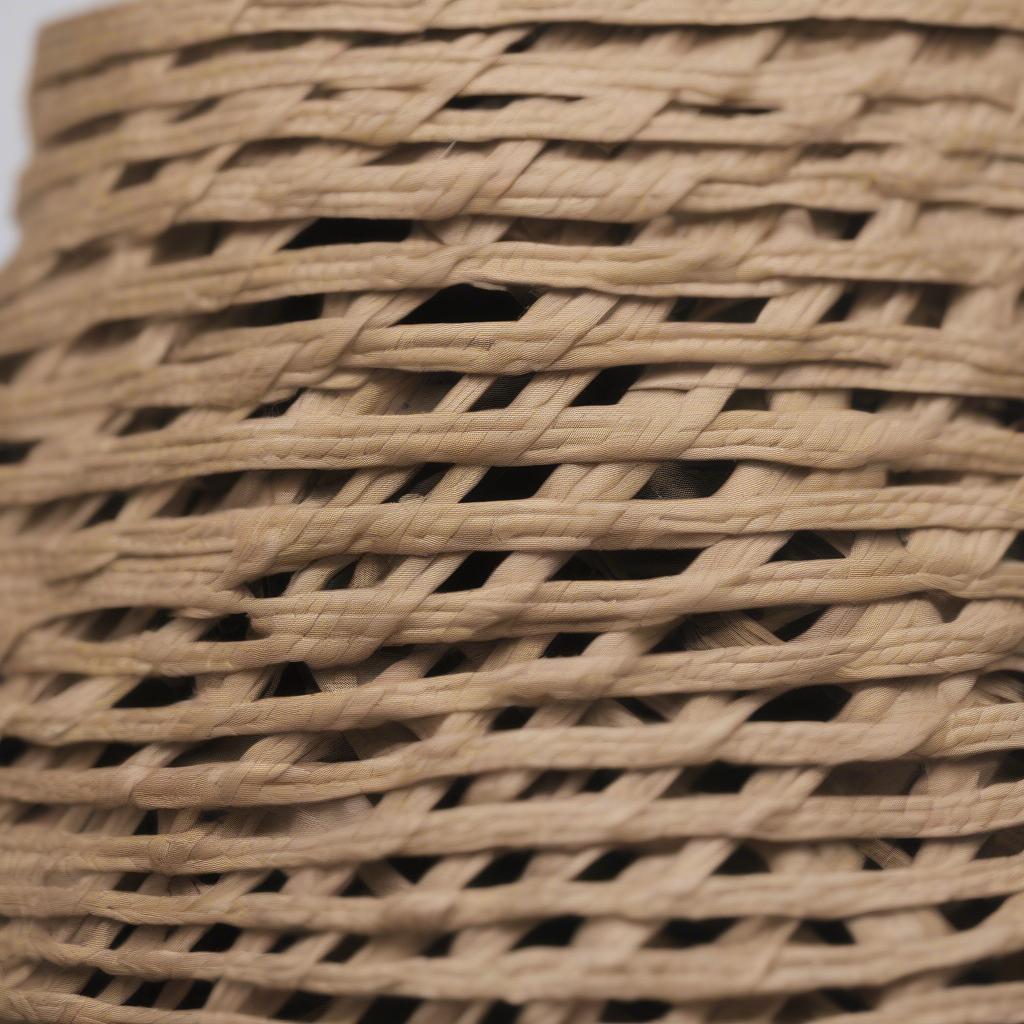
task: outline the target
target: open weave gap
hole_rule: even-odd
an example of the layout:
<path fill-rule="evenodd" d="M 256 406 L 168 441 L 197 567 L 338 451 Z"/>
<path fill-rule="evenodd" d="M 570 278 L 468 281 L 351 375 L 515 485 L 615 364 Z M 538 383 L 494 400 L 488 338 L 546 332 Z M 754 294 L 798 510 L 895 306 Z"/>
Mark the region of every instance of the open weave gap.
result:
<path fill-rule="evenodd" d="M 1010 1022 L 1024 1005 L 1024 597 L 1020 347 L 1024 272 L 1021 10 L 1011 2 L 801 0 L 539 5 L 149 0 L 55 26 L 44 36 L 31 99 L 36 152 L 20 192 L 24 245 L 0 281 L 0 658 L 0 1018 L 203 1024 L 596 1024 Z"/>

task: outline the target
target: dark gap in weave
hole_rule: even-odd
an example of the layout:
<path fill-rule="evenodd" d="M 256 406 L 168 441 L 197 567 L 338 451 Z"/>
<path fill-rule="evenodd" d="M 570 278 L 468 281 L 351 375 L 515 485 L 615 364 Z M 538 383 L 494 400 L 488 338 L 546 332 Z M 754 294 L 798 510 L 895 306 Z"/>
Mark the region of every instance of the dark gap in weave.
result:
<path fill-rule="evenodd" d="M 353 558 L 329 576 L 323 585 L 323 590 L 340 590 L 347 589 L 351 584 L 358 562 L 358 558 Z"/>
<path fill-rule="evenodd" d="M 834 718 L 851 697 L 850 691 L 836 684 L 820 684 L 790 689 L 768 701 L 749 715 L 749 721 L 810 721 L 827 722 Z"/>
<path fill-rule="evenodd" d="M 947 984 L 954 987 L 969 985 L 982 985 L 1003 982 L 1019 983 L 1024 976 L 1024 953 L 1017 951 L 1001 956 L 990 956 L 978 961 Z"/>
<path fill-rule="evenodd" d="M 732 852 L 719 866 L 716 873 L 722 875 L 739 876 L 770 873 L 770 868 L 766 860 L 755 848 L 748 844 L 739 844 Z"/>
<path fill-rule="evenodd" d="M 928 595 L 932 604 L 938 612 L 943 622 L 948 623 L 954 622 L 969 603 L 968 599 L 954 595 L 941 592 L 932 592 Z"/>
<path fill-rule="evenodd" d="M 299 250 L 326 246 L 353 245 L 379 242 L 396 243 L 405 241 L 412 231 L 412 221 L 403 219 L 325 218 L 314 220 L 282 248 L 286 250 Z"/>
<path fill-rule="evenodd" d="M 591 406 L 609 406 L 617 404 L 625 394 L 636 382 L 645 368 L 644 366 L 616 366 L 600 371 L 575 398 L 571 403 L 572 407 Z"/>
<path fill-rule="evenodd" d="M 435 938 L 423 948 L 419 955 L 428 958 L 441 958 L 450 955 L 455 937 L 454 933 L 449 932 Z"/>
<path fill-rule="evenodd" d="M 822 988 L 822 994 L 833 1002 L 837 1008 L 847 1013 L 867 1012 L 872 1008 L 871 1004 L 863 994 L 849 989 L 837 988 Z"/>
<path fill-rule="evenodd" d="M 29 358 L 29 353 L 25 352 L 21 352 L 3 355 L 0 355 L 0 384 L 9 384 L 13 382 L 22 368 L 27 362 Z"/>
<path fill-rule="evenodd" d="M 623 849 L 613 849 L 603 853 L 577 875 L 577 879 L 582 882 L 598 882 L 611 881 L 618 877 L 638 860 L 638 856 L 634 853 Z"/>
<path fill-rule="evenodd" d="M 870 221 L 873 216 L 873 212 L 860 212 L 858 213 L 843 213 L 838 215 L 843 218 L 843 225 L 840 235 L 841 240 L 848 241 L 856 240 Z"/>
<path fill-rule="evenodd" d="M 332 997 L 299 989 L 293 992 L 275 1014 L 273 1019 L 285 1021 L 316 1021 L 330 1006 Z"/>
<path fill-rule="evenodd" d="M 823 323 L 843 322 L 848 318 L 859 296 L 859 289 L 855 286 L 844 288 L 838 298 L 834 301 L 826 312 L 820 317 L 819 322 Z"/>
<path fill-rule="evenodd" d="M 665 717 L 640 698 L 628 697 L 619 697 L 615 701 L 642 722 L 653 723 L 665 722 Z"/>
<path fill-rule="evenodd" d="M 159 832 L 159 813 L 155 810 L 148 810 L 142 817 L 133 832 L 134 835 L 157 835 Z"/>
<path fill-rule="evenodd" d="M 738 462 L 725 460 L 693 461 L 681 460 L 660 464 L 636 496 L 636 500 L 678 500 L 711 497 L 723 487 L 737 467 Z"/>
<path fill-rule="evenodd" d="M 744 106 L 738 104 L 733 106 L 717 105 L 716 106 L 674 102 L 669 104 L 669 109 L 677 109 L 690 111 L 705 117 L 712 117 L 718 119 L 730 119 L 743 116 L 758 117 L 776 113 L 779 109 L 775 107 Z"/>
<path fill-rule="evenodd" d="M 1013 561 L 1024 561 L 1024 531 L 1016 533 L 1008 546 L 1004 555 L 1004 560 Z"/>
<path fill-rule="evenodd" d="M 685 617 L 665 632 L 651 650 L 651 654 L 673 653 L 685 651 L 692 649 L 693 638 L 699 630 L 710 629 L 721 621 L 721 616 L 717 613 L 704 613 Z"/>
<path fill-rule="evenodd" d="M 466 660 L 464 653 L 455 647 L 445 652 L 423 675 L 428 678 L 450 674 L 459 670 Z"/>
<path fill-rule="evenodd" d="M 0 739 L 0 766 L 9 766 L 19 759 L 28 750 L 28 746 L 22 739 L 15 737 L 4 737 Z"/>
<path fill-rule="evenodd" d="M 508 556 L 508 552 L 481 551 L 473 553 L 464 558 L 458 567 L 435 589 L 435 593 L 446 593 L 475 590 L 483 586 L 497 568 Z"/>
<path fill-rule="evenodd" d="M 450 784 L 441 798 L 434 806 L 434 810 L 448 809 L 458 806 L 461 802 L 466 792 L 474 780 L 472 776 L 465 776 L 456 779 Z"/>
<path fill-rule="evenodd" d="M 48 140 L 47 144 L 53 146 L 61 146 L 97 138 L 115 131 L 118 127 L 124 123 L 124 114 L 114 112 L 95 116 L 64 128 L 53 134 Z"/>
<path fill-rule="evenodd" d="M 168 264 L 209 255 L 215 251 L 225 231 L 224 224 L 217 222 L 176 224 L 163 232 L 153 241 L 151 264 L 156 265 Z"/>
<path fill-rule="evenodd" d="M 170 611 L 164 608 L 160 608 L 155 610 L 145 624 L 143 628 L 143 632 L 157 632 L 171 622 L 172 617 Z"/>
<path fill-rule="evenodd" d="M 238 927 L 222 923 L 218 923 L 205 930 L 202 936 L 195 942 L 191 948 L 193 952 L 224 952 L 230 949 L 242 935 L 242 931 Z"/>
<path fill-rule="evenodd" d="M 991 780 L 992 783 L 1014 783 L 1024 781 L 1024 748 L 1014 747 L 1001 753 L 996 769 Z"/>
<path fill-rule="evenodd" d="M 139 409 L 132 413 L 125 425 L 118 432 L 118 436 L 128 436 L 136 434 L 159 431 L 170 425 L 184 410 L 179 407 L 147 407 Z"/>
<path fill-rule="evenodd" d="M 128 872 L 120 877 L 112 887 L 114 891 L 130 893 L 139 891 L 148 879 L 150 875 L 140 872 Z"/>
<path fill-rule="evenodd" d="M 970 397 L 961 400 L 961 406 L 964 411 L 975 412 L 990 419 L 993 423 L 1019 432 L 1024 431 L 1024 400 L 1019 399 L 1003 398 Z"/>
<path fill-rule="evenodd" d="M 524 850 L 516 850 L 497 854 L 490 862 L 467 883 L 467 888 L 485 888 L 509 884 L 518 881 L 524 874 L 532 856 L 532 851 Z"/>
<path fill-rule="evenodd" d="M 359 1019 L 359 1024 L 406 1024 L 423 1002 L 412 998 L 384 996 L 376 998 L 368 1009 Z"/>
<path fill-rule="evenodd" d="M 523 727 L 534 714 L 535 708 L 511 706 L 504 709 L 495 716 L 491 724 L 492 731 L 514 731 Z"/>
<path fill-rule="evenodd" d="M 698 771 L 697 775 L 688 782 L 688 792 L 706 794 L 738 794 L 757 770 L 754 766 L 734 764 L 722 761 L 715 761 Z"/>
<path fill-rule="evenodd" d="M 85 984 L 80 990 L 79 994 L 84 998 L 95 998 L 113 981 L 113 977 L 100 969 L 93 970 Z"/>
<path fill-rule="evenodd" d="M 958 931 L 966 931 L 976 927 L 981 924 L 1002 907 L 1006 900 L 1005 896 L 968 899 L 939 904 L 938 909 L 949 923 Z"/>
<path fill-rule="evenodd" d="M 765 298 L 749 298 L 743 299 L 696 296 L 682 296 L 674 302 L 666 318 L 666 322 L 701 322 L 752 323 L 756 322 L 769 300 Z"/>
<path fill-rule="evenodd" d="M 945 981 L 945 987 L 951 988 L 995 985 L 999 980 L 996 961 L 992 958 L 986 958 L 975 963 L 963 970 L 950 980 Z"/>
<path fill-rule="evenodd" d="M 398 325 L 457 323 L 512 322 L 519 321 L 535 300 L 535 296 L 521 289 L 516 291 L 494 288 L 485 288 L 469 284 L 456 284 L 439 290 L 400 320 Z"/>
<path fill-rule="evenodd" d="M 202 513 L 219 505 L 242 478 L 242 472 L 225 472 L 194 477 L 186 487 L 182 488 L 175 497 L 160 514 L 184 518 Z"/>
<path fill-rule="evenodd" d="M 411 883 L 418 883 L 423 877 L 437 862 L 437 858 L 422 856 L 397 856 L 388 859 L 387 863 Z"/>
<path fill-rule="evenodd" d="M 266 697 L 290 697 L 303 696 L 319 692 L 320 688 L 310 668 L 303 662 L 289 662 L 282 666 L 279 671 L 276 679 L 269 688 Z"/>
<path fill-rule="evenodd" d="M 488 95 L 471 95 L 455 96 L 446 103 L 443 109 L 452 110 L 486 110 L 490 111 L 501 110 L 518 101 L 528 98 L 522 94 Z"/>
<path fill-rule="evenodd" d="M 136 926 L 131 924 L 123 924 L 108 945 L 109 949 L 115 950 L 121 947 L 136 930 Z"/>
<path fill-rule="evenodd" d="M 788 541 L 774 553 L 769 562 L 831 560 L 845 558 L 844 554 L 833 546 L 820 534 L 810 531 L 797 531 L 791 535 Z"/>
<path fill-rule="evenodd" d="M 284 398 L 257 406 L 249 416 L 250 420 L 259 419 L 278 418 L 286 414 L 300 397 L 305 393 L 305 388 L 300 388 Z"/>
<path fill-rule="evenodd" d="M 243 613 L 236 613 L 217 620 L 214 624 L 201 638 L 204 642 L 220 642 L 225 643 L 238 642 L 245 639 L 248 634 L 250 627 L 249 615 Z"/>
<path fill-rule="evenodd" d="M 862 848 L 866 859 L 865 870 L 889 870 L 909 865 L 913 860 L 921 846 L 921 840 L 910 837 L 881 837 L 866 845 Z"/>
<path fill-rule="evenodd" d="M 878 413 L 891 396 L 886 392 L 878 390 L 862 389 L 853 389 L 850 394 L 850 409 L 870 413 Z"/>
<path fill-rule="evenodd" d="M 301 490 L 297 498 L 297 502 L 308 501 L 323 501 L 333 499 L 351 479 L 353 474 L 353 470 L 317 470 L 308 474 L 302 484 Z"/>
<path fill-rule="evenodd" d="M 512 949 L 520 949 L 534 946 L 563 947 L 570 945 L 584 919 L 575 915 L 565 915 L 544 920 L 528 930 L 515 944 Z"/>
<path fill-rule="evenodd" d="M 124 1001 L 124 1005 L 149 1008 L 153 1007 L 165 988 L 165 983 L 157 981 L 147 981 L 138 985 L 130 996 Z"/>
<path fill-rule="evenodd" d="M 936 328 L 941 328 L 952 302 L 959 290 L 956 286 L 946 284 L 935 283 L 920 285 L 918 301 L 905 322 L 909 325 Z"/>
<path fill-rule="evenodd" d="M 17 442 L 3 441 L 0 445 L 0 465 L 16 465 L 25 460 L 38 442 L 34 441 Z"/>
<path fill-rule="evenodd" d="M 519 1017 L 521 1008 L 503 1001 L 499 1001 L 490 1005 L 486 1014 L 480 1018 L 479 1024 L 515 1024 Z M 390 1024 L 382 1021 L 381 1024 Z"/>
<path fill-rule="evenodd" d="M 220 97 L 207 97 L 187 106 L 172 119 L 174 123 L 183 123 L 200 118 L 204 115 L 214 110 L 220 103 Z"/>
<path fill-rule="evenodd" d="M 84 631 L 84 638 L 91 640 L 106 640 L 132 611 L 130 608 L 123 607 L 105 609 L 93 615 L 91 620 L 87 625 Z"/>
<path fill-rule="evenodd" d="M 604 791 L 622 776 L 622 771 L 613 769 L 597 769 L 589 773 L 581 787 L 581 791 L 595 793 Z"/>
<path fill-rule="evenodd" d="M 334 963 L 343 963 L 351 959 L 366 945 L 368 940 L 365 935 L 350 933 L 343 936 L 325 956 L 323 961 Z"/>
<path fill-rule="evenodd" d="M 287 588 L 293 576 L 292 572 L 280 572 L 261 577 L 248 583 L 247 588 L 254 597 L 261 598 L 273 598 L 281 596 Z"/>
<path fill-rule="evenodd" d="M 113 187 L 114 192 L 134 188 L 152 182 L 165 162 L 161 159 L 149 159 L 126 164 Z"/>
<path fill-rule="evenodd" d="M 568 772 L 557 770 L 547 770 L 535 775 L 526 787 L 519 792 L 514 799 L 521 802 L 531 800 L 538 797 L 554 796 L 564 787 L 569 777 Z"/>
<path fill-rule="evenodd" d="M 117 766 L 122 764 L 141 749 L 138 744 L 121 743 L 106 743 L 100 756 L 94 764 L 94 768 L 101 768 Z"/>
<path fill-rule="evenodd" d="M 768 407 L 769 392 L 759 389 L 737 389 L 732 392 L 722 408 L 723 412 L 744 410 L 761 411 L 766 411 Z"/>
<path fill-rule="evenodd" d="M 855 941 L 847 926 L 842 921 L 835 919 L 806 919 L 803 925 L 825 944 L 835 946 L 854 945 Z"/>
<path fill-rule="evenodd" d="M 86 528 L 116 519 L 126 503 L 127 497 L 126 492 L 114 492 L 107 496 L 85 524 Z"/>
<path fill-rule="evenodd" d="M 946 486 L 960 483 L 962 479 L 962 472 L 950 470 L 888 470 L 888 482 L 890 486 Z"/>
<path fill-rule="evenodd" d="M 626 1001 L 614 1000 L 606 1003 L 601 1019 L 602 1024 L 650 1024 L 659 1020 L 672 1009 L 669 1003 L 653 1000 L 638 1000 Z"/>
<path fill-rule="evenodd" d="M 524 27 L 524 34 L 504 49 L 505 54 L 523 53 L 531 49 L 544 35 L 549 26 L 538 26 L 528 30 Z"/>
<path fill-rule="evenodd" d="M 116 703 L 115 708 L 168 708 L 194 696 L 196 692 L 196 676 L 147 676 L 139 681 Z"/>
<path fill-rule="evenodd" d="M 582 581 L 608 579 L 646 580 L 680 575 L 698 556 L 701 551 L 690 549 L 630 549 L 622 550 L 583 551 L 574 555 L 551 577 L 551 581 Z"/>
<path fill-rule="evenodd" d="M 547 658 L 571 657 L 580 656 L 600 634 L 586 632 L 572 633 L 566 632 L 557 634 L 544 650 L 542 657 Z"/>
<path fill-rule="evenodd" d="M 723 917 L 702 919 L 672 918 L 665 923 L 648 945 L 658 947 L 668 947 L 678 949 L 689 948 L 712 944 L 735 924 L 736 918 Z"/>
<path fill-rule="evenodd" d="M 69 249 L 59 254 L 48 276 L 52 279 L 64 276 L 72 276 L 80 273 L 103 262 L 108 255 L 108 251 L 101 243 L 90 243 Z"/>
<path fill-rule="evenodd" d="M 491 383 L 485 391 L 469 408 L 470 412 L 493 410 L 507 408 L 524 389 L 535 376 L 531 373 L 499 376 Z"/>
<path fill-rule="evenodd" d="M 828 609 L 825 605 L 805 612 L 800 610 L 794 617 L 783 623 L 775 626 L 770 630 L 778 639 L 784 642 L 790 642 L 798 639 L 820 620 Z"/>
<path fill-rule="evenodd" d="M 426 496 L 453 465 L 448 463 L 427 463 L 422 466 L 387 498 L 384 503 L 395 503 L 410 495 L 417 496 Z"/>
<path fill-rule="evenodd" d="M 266 874 L 259 883 L 253 886 L 249 891 L 252 893 L 276 893 L 281 891 L 288 881 L 287 875 L 279 869 L 273 869 Z"/>
<path fill-rule="evenodd" d="M 416 388 L 400 404 L 397 410 L 392 410 L 393 413 L 402 414 L 430 412 L 435 410 L 449 393 L 462 379 L 462 375 L 448 371 L 434 371 L 415 375 Z"/>
<path fill-rule="evenodd" d="M 342 891 L 341 895 L 345 897 L 364 897 L 373 896 L 374 892 L 366 883 L 360 875 L 356 874 Z"/>
<path fill-rule="evenodd" d="M 482 502 L 520 500 L 534 497 L 558 466 L 552 465 L 532 465 L 511 467 L 491 467 L 470 491 L 463 497 L 463 502 Z"/>

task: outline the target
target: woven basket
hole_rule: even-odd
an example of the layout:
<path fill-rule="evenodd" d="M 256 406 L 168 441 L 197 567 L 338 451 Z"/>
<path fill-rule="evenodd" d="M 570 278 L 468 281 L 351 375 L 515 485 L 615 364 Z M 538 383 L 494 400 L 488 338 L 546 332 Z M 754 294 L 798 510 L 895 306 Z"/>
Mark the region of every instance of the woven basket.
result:
<path fill-rule="evenodd" d="M 0 503 L 0 729 L 0 1020 L 89 1024 L 629 1024 L 1010 1024 L 1024 1020 L 1024 445 L 1020 426 L 1024 393 L 1024 5 L 1018 0 L 148 0 L 59 23 L 44 33 L 31 96 L 36 152 L 20 191 L 24 244 L 0 282 Z"/>

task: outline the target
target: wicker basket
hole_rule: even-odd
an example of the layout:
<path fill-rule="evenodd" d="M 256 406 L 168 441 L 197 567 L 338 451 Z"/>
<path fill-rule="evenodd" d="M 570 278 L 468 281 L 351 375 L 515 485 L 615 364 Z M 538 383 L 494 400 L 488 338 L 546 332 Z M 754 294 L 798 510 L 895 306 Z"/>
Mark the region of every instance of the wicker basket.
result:
<path fill-rule="evenodd" d="M 1024 1021 L 1024 496 L 1024 308 L 1024 5 L 1018 0 L 149 0 L 54 25 L 44 34 L 31 96 L 36 152 L 20 192 L 24 245 L 0 281 L 0 503 L 0 729 L 0 1020 L 88 1024 L 629 1024 L 1009 1024 Z"/>

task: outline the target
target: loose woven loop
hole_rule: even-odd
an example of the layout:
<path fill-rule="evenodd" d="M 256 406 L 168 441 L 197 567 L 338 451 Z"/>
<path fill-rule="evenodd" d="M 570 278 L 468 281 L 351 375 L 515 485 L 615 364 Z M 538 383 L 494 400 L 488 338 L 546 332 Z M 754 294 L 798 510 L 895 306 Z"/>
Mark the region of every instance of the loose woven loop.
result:
<path fill-rule="evenodd" d="M 29 94 L 35 150 L 17 196 L 24 243 L 0 278 L 0 1020 L 124 1024 L 714 1024 L 1008 1024 L 1024 1020 L 1024 448 L 1020 427 L 1024 382 L 1024 7 L 1013 0 L 517 0 L 134 0 L 47 28 Z"/>

